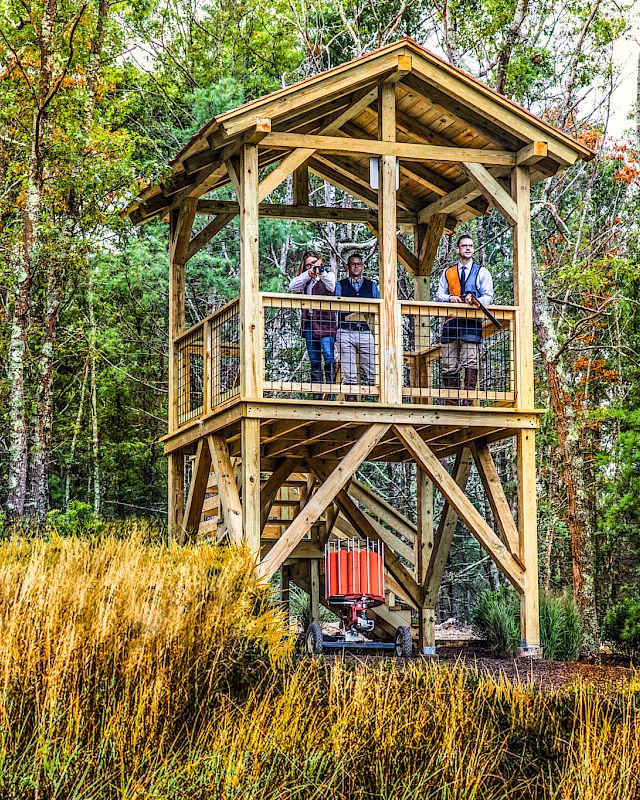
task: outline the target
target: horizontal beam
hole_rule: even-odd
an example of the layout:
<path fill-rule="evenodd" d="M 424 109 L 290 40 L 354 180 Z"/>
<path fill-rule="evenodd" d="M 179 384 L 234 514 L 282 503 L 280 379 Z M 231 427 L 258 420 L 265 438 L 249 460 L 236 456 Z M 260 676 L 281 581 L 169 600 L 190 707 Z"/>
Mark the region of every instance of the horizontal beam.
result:
<path fill-rule="evenodd" d="M 282 133 L 271 133 L 262 140 L 261 146 L 277 149 L 307 148 L 321 152 L 331 152 L 346 155 L 395 156 L 405 161 L 428 161 L 461 163 L 465 162 L 501 166 L 515 166 L 517 154 L 509 151 L 492 150 L 458 147 L 448 147 L 396 142 L 384 142 L 367 139 Z"/>
<path fill-rule="evenodd" d="M 259 208 L 259 216 L 267 218 L 286 219 L 323 222 L 328 221 L 347 223 L 362 223 L 377 222 L 377 213 L 367 209 L 318 206 L 260 203 Z M 208 200 L 199 200 L 196 211 L 199 214 L 214 216 L 225 214 L 239 215 L 239 203 L 232 201 Z M 397 220 L 399 224 L 411 225 L 416 223 L 416 215 L 410 212 L 398 210 L 397 215 Z"/>

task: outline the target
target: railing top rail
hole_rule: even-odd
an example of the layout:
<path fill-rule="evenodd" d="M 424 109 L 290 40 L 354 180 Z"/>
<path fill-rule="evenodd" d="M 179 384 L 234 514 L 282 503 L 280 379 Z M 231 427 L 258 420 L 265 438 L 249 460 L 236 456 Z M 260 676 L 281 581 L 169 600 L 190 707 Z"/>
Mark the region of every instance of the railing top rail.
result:
<path fill-rule="evenodd" d="M 318 304 L 323 302 L 342 303 L 350 303 L 367 304 L 377 306 L 381 304 L 381 299 L 350 297 L 341 297 L 333 295 L 309 295 L 297 293 L 273 292 L 261 292 L 260 296 L 266 301 L 270 300 L 287 301 L 287 302 L 296 301 L 300 303 L 313 302 Z"/>
<path fill-rule="evenodd" d="M 429 309 L 430 308 L 441 309 L 449 311 L 456 310 L 467 310 L 475 308 L 465 303 L 458 304 L 454 303 L 411 300 L 402 300 L 400 302 L 402 307 L 409 306 L 414 306 L 417 308 Z M 485 306 L 497 316 L 496 312 L 504 312 L 509 315 L 518 310 L 518 306 L 494 305 Z"/>
<path fill-rule="evenodd" d="M 233 308 L 233 306 L 239 304 L 239 297 L 237 297 L 228 302 L 216 310 L 211 314 L 199 321 L 183 332 L 179 336 L 174 339 L 174 343 L 177 343 L 197 330 L 206 323 L 212 321 L 224 313 Z"/>

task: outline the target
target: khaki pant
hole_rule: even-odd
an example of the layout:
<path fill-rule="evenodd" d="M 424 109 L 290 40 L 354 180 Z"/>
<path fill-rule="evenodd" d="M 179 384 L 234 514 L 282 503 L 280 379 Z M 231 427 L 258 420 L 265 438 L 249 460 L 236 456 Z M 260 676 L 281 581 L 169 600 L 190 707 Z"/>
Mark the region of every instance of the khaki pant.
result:
<path fill-rule="evenodd" d="M 442 343 L 441 369 L 443 373 L 459 373 L 461 368 L 479 370 L 479 343 L 471 342 L 467 342 L 458 339 L 450 342 Z"/>
<path fill-rule="evenodd" d="M 354 331 L 339 328 L 337 332 L 336 341 L 342 373 L 342 383 L 346 385 L 355 385 L 360 383 L 357 367 L 357 356 L 359 356 L 359 364 L 365 374 L 365 383 L 370 385 L 374 383 L 375 372 L 374 357 L 375 346 L 373 334 L 369 331 Z"/>

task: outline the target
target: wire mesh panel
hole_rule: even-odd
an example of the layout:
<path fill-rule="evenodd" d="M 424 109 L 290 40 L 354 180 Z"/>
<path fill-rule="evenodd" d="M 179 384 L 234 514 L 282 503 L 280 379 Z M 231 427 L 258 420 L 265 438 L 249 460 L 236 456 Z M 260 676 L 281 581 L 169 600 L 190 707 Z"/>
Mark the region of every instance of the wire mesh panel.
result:
<path fill-rule="evenodd" d="M 515 405 L 514 309 L 503 307 L 489 309 L 496 321 L 489 320 L 481 310 L 464 304 L 415 303 L 402 303 L 402 322 L 404 355 L 403 374 L 403 394 L 407 402 L 428 403 L 438 402 L 448 405 L 492 405 L 511 406 Z"/>
<path fill-rule="evenodd" d="M 181 425 L 203 413 L 204 399 L 204 328 L 202 322 L 175 341 L 177 372 L 177 424 Z"/>
<path fill-rule="evenodd" d="M 270 398 L 284 398 L 305 400 L 376 399 L 379 393 L 380 360 L 379 339 L 379 301 L 269 294 L 263 296 L 264 318 L 264 396 Z"/>
<path fill-rule="evenodd" d="M 210 328 L 211 368 L 210 384 L 211 406 L 214 408 L 239 394 L 240 388 L 240 334 L 239 301 L 236 299 L 218 310 L 210 319 Z"/>

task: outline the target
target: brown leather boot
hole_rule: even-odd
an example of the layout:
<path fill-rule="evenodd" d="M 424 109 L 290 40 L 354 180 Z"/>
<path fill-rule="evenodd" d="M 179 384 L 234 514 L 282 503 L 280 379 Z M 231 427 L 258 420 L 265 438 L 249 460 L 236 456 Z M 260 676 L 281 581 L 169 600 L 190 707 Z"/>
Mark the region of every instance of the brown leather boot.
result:
<path fill-rule="evenodd" d="M 475 390 L 477 386 L 478 376 L 478 369 L 472 368 L 466 368 L 465 374 L 464 389 L 471 391 Z M 462 401 L 462 405 L 467 406 L 472 406 L 473 402 L 471 399 L 466 399 Z"/>
<path fill-rule="evenodd" d="M 459 390 L 460 386 L 460 377 L 458 373 L 448 372 L 442 372 L 441 379 L 443 389 L 454 389 Z M 452 406 L 458 406 L 459 402 L 457 398 L 453 398 L 449 397 L 444 399 L 442 403 L 443 405 Z"/>

